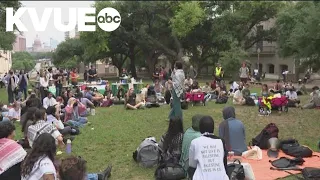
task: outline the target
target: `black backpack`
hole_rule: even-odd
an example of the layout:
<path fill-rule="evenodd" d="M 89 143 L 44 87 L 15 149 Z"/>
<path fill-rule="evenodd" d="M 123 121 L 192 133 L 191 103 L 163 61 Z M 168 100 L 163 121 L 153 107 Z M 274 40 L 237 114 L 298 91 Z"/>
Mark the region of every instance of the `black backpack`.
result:
<path fill-rule="evenodd" d="M 157 168 L 154 175 L 156 180 L 180 180 L 185 178 L 185 172 L 181 165 L 177 163 L 163 163 Z"/>
<path fill-rule="evenodd" d="M 282 157 L 278 159 L 273 161 L 269 160 L 269 161 L 272 165 L 273 166 L 277 168 L 289 168 L 296 167 L 296 165 L 302 165 L 305 161 L 301 158 L 297 158 L 291 159 L 286 157 Z"/>
<path fill-rule="evenodd" d="M 296 157 L 304 158 L 305 157 L 311 157 L 313 153 L 312 150 L 307 147 L 303 146 L 300 145 L 297 140 L 293 139 L 289 139 L 287 140 L 283 140 L 281 143 L 281 148 L 284 153 L 291 156 Z"/>
<path fill-rule="evenodd" d="M 241 164 L 242 163 L 238 160 L 235 160 L 234 162 L 227 165 L 227 174 L 230 179 L 231 180 L 243 180 L 245 179 L 245 175 L 244 168 Z M 237 162 L 239 163 L 236 163 Z"/>
<path fill-rule="evenodd" d="M 268 140 L 273 137 L 278 138 L 278 134 L 279 130 L 277 126 L 273 123 L 271 123 L 267 125 L 256 137 L 252 139 L 252 145 L 260 147 L 260 149 L 268 149 L 269 144 Z"/>
<path fill-rule="evenodd" d="M 255 101 L 250 97 L 246 97 L 245 99 L 246 105 L 251 106 L 255 106 Z"/>

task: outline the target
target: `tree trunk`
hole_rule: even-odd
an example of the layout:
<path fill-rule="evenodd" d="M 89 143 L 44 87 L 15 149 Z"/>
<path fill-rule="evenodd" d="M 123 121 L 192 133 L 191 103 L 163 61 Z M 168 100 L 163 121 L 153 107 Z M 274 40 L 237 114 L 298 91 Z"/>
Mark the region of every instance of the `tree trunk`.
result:
<path fill-rule="evenodd" d="M 135 45 L 131 45 L 133 44 L 129 45 L 129 52 L 130 64 L 130 68 L 132 77 L 137 78 L 137 76 L 135 64 L 135 52 L 134 54 Z"/>

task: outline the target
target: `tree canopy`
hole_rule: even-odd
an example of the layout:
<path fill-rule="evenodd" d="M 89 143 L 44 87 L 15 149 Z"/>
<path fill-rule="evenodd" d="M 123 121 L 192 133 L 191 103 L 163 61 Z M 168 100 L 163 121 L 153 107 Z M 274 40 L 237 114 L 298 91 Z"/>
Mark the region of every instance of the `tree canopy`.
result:
<path fill-rule="evenodd" d="M 28 71 L 32 70 L 35 66 L 35 59 L 27 52 L 16 52 L 12 54 L 12 69 L 17 70 L 23 70 Z"/>

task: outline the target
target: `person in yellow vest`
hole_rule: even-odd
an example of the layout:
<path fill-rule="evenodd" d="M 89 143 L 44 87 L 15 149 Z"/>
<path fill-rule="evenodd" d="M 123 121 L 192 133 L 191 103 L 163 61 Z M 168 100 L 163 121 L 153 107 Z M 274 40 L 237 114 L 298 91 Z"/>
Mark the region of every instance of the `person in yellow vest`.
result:
<path fill-rule="evenodd" d="M 218 63 L 214 70 L 214 76 L 219 83 L 222 79 L 224 74 L 224 72 L 223 68 L 222 68 L 220 63 Z"/>

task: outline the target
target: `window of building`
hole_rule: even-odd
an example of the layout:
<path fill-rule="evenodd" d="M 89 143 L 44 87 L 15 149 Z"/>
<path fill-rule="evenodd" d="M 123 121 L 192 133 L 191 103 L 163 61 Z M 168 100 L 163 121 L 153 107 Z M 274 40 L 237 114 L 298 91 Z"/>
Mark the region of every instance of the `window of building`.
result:
<path fill-rule="evenodd" d="M 269 64 L 268 67 L 268 73 L 273 74 L 274 74 L 274 72 L 275 66 L 273 64 Z"/>

